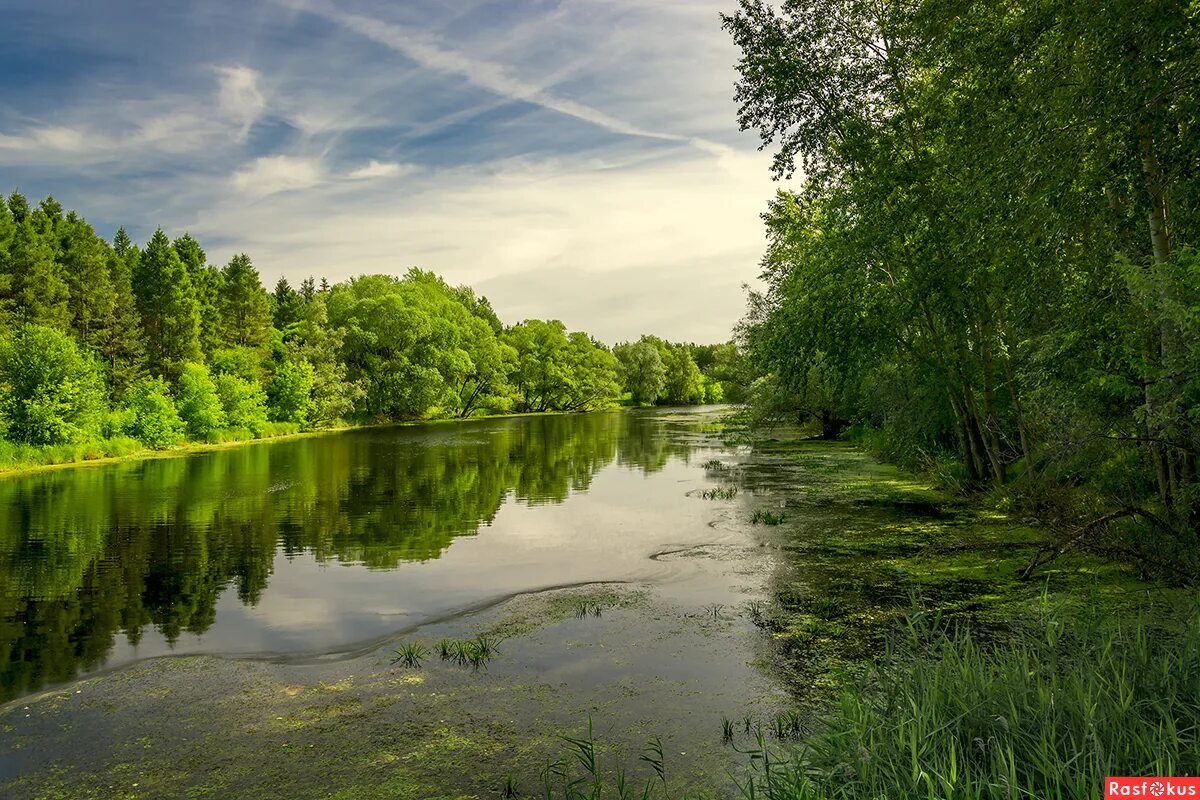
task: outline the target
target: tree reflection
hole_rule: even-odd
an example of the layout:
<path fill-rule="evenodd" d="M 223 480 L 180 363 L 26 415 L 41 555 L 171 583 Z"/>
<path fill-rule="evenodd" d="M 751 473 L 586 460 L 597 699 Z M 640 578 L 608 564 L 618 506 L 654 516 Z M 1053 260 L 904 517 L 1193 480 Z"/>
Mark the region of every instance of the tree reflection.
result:
<path fill-rule="evenodd" d="M 184 632 L 202 634 L 215 622 L 217 599 L 231 586 L 242 604 L 255 605 L 267 590 L 277 553 L 388 570 L 403 562 L 436 560 L 457 537 L 474 535 L 493 520 L 506 499 L 529 505 L 563 502 L 572 492 L 586 491 L 597 473 L 612 462 L 650 472 L 660 470 L 672 456 L 687 457 L 687 447 L 671 441 L 654 415 L 598 414 L 536 417 L 351 432 L 289 442 L 255 445 L 198 456 L 48 472 L 0 481 L 0 700 L 102 664 L 119 632 L 135 645 L 151 625 L 172 643 Z"/>

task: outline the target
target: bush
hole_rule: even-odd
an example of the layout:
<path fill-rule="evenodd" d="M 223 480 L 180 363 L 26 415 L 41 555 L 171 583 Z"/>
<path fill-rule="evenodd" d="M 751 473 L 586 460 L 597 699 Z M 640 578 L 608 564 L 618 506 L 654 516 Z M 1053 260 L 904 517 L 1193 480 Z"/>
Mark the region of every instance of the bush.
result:
<path fill-rule="evenodd" d="M 185 423 L 189 437 L 195 440 L 210 441 L 217 431 L 226 426 L 226 416 L 215 383 L 205 365 L 191 363 L 184 365 L 178 384 L 176 398 L 180 417 Z"/>
<path fill-rule="evenodd" d="M 91 358 L 80 351 L 72 338 L 54 329 L 33 325 L 25 325 L 0 347 L 0 414 L 3 418 L 6 436 L 14 441 L 38 445 L 75 443 L 91 438 L 98 430 L 105 404 L 105 389 L 99 368 Z"/>
<path fill-rule="evenodd" d="M 305 361 L 286 361 L 278 365 L 266 389 L 270 419 L 277 422 L 307 423 L 313 406 L 312 395 L 314 379 L 314 370 L 312 365 Z"/>
<path fill-rule="evenodd" d="M 182 439 L 185 426 L 179 415 L 166 383 L 160 378 L 147 378 L 137 382 L 129 389 L 126 405 L 133 418 L 126 432 L 150 448 L 160 449 L 179 443 Z"/>
<path fill-rule="evenodd" d="M 261 386 L 245 379 L 229 373 L 221 373 L 215 379 L 216 389 L 229 427 L 246 429 L 255 437 L 262 431 L 267 421 L 266 398 Z"/>

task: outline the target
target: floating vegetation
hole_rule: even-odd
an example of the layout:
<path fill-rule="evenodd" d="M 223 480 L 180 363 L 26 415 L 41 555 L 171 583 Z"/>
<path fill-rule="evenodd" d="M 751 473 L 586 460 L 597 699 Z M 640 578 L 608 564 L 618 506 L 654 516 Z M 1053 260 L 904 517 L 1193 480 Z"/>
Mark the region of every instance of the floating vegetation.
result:
<path fill-rule="evenodd" d="M 703 499 L 710 500 L 731 500 L 737 497 L 739 489 L 732 485 L 731 487 L 719 487 L 703 490 L 700 495 Z"/>
<path fill-rule="evenodd" d="M 785 516 L 782 512 L 778 513 L 764 510 L 756 510 L 753 514 L 751 520 L 752 524 L 777 525 L 783 524 Z"/>
<path fill-rule="evenodd" d="M 574 614 L 576 618 L 581 620 L 590 617 L 599 618 L 602 614 L 603 607 L 600 602 L 592 600 L 581 600 L 576 603 L 574 610 Z"/>
<path fill-rule="evenodd" d="M 392 660 L 392 664 L 412 668 L 419 668 L 424 660 L 430 653 L 425 646 L 418 642 L 412 642 L 400 646 L 395 652 L 395 656 Z"/>

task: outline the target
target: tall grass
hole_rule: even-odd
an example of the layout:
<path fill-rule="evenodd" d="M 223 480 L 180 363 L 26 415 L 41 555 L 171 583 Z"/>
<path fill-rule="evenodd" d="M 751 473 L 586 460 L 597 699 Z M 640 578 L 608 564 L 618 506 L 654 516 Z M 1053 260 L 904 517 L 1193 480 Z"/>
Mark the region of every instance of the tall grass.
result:
<path fill-rule="evenodd" d="M 775 759 L 762 744 L 751 754 L 758 771 L 742 787 L 745 797 L 773 799 L 864 798 L 1096 798 L 1103 796 L 1101 781 L 1105 775 L 1200 775 L 1200 614 L 1195 609 L 1174 625 L 1151 625 L 1144 620 L 1104 623 L 1048 615 L 1034 631 L 1025 631 L 997 646 L 984 645 L 968 632 L 946 630 L 936 618 L 914 613 L 884 658 L 828 712 L 818 730 L 792 759 Z"/>

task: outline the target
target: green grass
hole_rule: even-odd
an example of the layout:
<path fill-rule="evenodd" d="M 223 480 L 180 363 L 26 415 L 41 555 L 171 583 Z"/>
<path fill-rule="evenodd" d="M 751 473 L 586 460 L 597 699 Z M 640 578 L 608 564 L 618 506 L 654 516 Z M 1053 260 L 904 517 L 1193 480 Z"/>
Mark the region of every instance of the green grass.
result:
<path fill-rule="evenodd" d="M 392 661 L 392 665 L 399 665 L 412 668 L 419 668 L 424 659 L 428 657 L 429 653 L 428 649 L 422 644 L 417 642 L 402 644 L 395 652 L 395 656 Z"/>
<path fill-rule="evenodd" d="M 764 510 L 757 510 L 752 513 L 751 522 L 754 524 L 761 524 L 773 526 L 782 524 L 785 520 L 785 516 L 782 512 L 778 513 Z"/>
<path fill-rule="evenodd" d="M 1002 643 L 983 643 L 966 631 L 949 630 L 938 618 L 913 613 L 885 657 L 839 697 L 794 759 L 778 759 L 761 746 L 752 755 L 757 771 L 742 789 L 766 800 L 805 800 L 884 797 L 893 798 L 1089 798 L 1101 796 L 1101 778 L 1107 775 L 1194 775 L 1200 772 L 1200 613 L 1194 609 L 1171 624 L 1140 620 L 1112 621 L 1048 613 L 1035 628 L 1021 630 Z"/>

